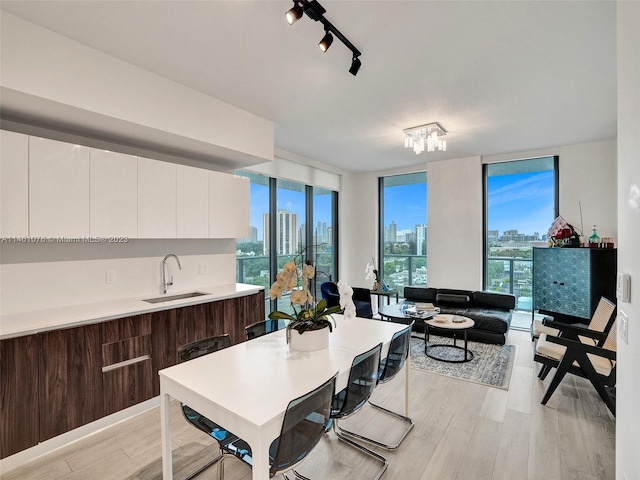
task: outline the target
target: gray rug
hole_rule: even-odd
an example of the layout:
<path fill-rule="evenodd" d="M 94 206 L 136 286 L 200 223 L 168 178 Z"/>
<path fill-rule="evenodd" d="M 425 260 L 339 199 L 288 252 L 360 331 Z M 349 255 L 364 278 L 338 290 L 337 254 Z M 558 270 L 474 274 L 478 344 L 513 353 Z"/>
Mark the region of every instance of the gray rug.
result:
<path fill-rule="evenodd" d="M 449 363 L 427 357 L 424 353 L 424 339 L 411 338 L 411 367 L 442 375 L 483 384 L 502 389 L 508 390 L 515 361 L 516 345 L 498 345 L 475 342 L 468 342 L 468 348 L 474 355 L 473 360 L 465 363 Z M 429 352 L 448 358 L 456 359 L 465 354 L 462 350 L 446 349 L 438 349 L 429 347 Z M 431 335 L 429 344 L 453 344 L 453 339 Z M 463 346 L 463 341 L 458 340 L 456 345 Z"/>

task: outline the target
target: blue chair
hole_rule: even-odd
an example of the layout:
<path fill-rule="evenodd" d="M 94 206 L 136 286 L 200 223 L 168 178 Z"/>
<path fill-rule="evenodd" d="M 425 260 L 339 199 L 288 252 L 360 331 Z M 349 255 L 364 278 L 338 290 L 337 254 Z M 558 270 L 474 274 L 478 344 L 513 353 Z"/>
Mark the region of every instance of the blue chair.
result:
<path fill-rule="evenodd" d="M 351 440 L 348 435 L 343 435 L 338 424 L 339 420 L 349 417 L 361 409 L 371 396 L 377 384 L 379 372 L 382 344 L 378 344 L 376 347 L 355 357 L 351 367 L 347 387 L 334 396 L 331 411 L 333 431 L 340 440 L 357 449 L 381 463 L 382 466 L 374 480 L 380 479 L 388 467 L 388 463 L 385 458 L 362 445 Z"/>
<path fill-rule="evenodd" d="M 413 322 L 404 329 L 394 334 L 390 343 L 389 350 L 386 358 L 381 360 L 379 369 L 378 384 L 387 382 L 393 379 L 406 363 L 409 353 L 411 334 Z M 394 444 L 386 444 L 341 428 L 339 432 L 350 436 L 384 448 L 390 450 L 396 450 L 414 426 L 412 419 L 398 413 L 394 412 L 374 403 L 369 400 L 369 404 L 373 407 L 383 412 L 400 419 L 409 425 L 399 440 Z"/>
<path fill-rule="evenodd" d="M 297 477 L 306 478 L 294 470 L 306 457 L 318 443 L 325 431 L 325 427 L 330 418 L 331 404 L 334 393 L 336 374 L 333 377 L 312 391 L 290 402 L 286 409 L 280 434 L 272 443 L 269 450 L 270 468 L 270 478 L 281 474 L 287 479 L 286 472 L 293 471 Z M 223 480 L 224 474 L 224 462 L 227 457 L 234 457 L 241 458 L 245 464 L 252 466 L 251 450 L 248 444 L 240 439 L 221 446 L 225 452 L 220 463 L 218 480 Z M 237 451 L 247 452 L 239 457 Z"/>
<path fill-rule="evenodd" d="M 222 458 L 222 443 L 235 441 L 239 438 L 223 427 L 210 420 L 185 404 L 181 404 L 183 414 L 186 420 L 195 427 L 216 440 L 221 450 L 218 456 L 187 477 L 187 480 L 192 478 L 199 474 Z M 227 334 L 211 337 L 196 341 L 178 348 L 178 364 L 228 347 L 232 345 L 231 337 Z"/>
<path fill-rule="evenodd" d="M 373 314 L 370 289 L 356 287 L 352 287 L 353 291 L 352 299 L 356 308 L 356 316 L 363 318 L 373 318 Z M 322 297 L 327 301 L 327 307 L 338 306 L 340 303 L 340 294 L 336 283 L 332 282 L 325 282 L 321 284 L 321 291 Z"/>

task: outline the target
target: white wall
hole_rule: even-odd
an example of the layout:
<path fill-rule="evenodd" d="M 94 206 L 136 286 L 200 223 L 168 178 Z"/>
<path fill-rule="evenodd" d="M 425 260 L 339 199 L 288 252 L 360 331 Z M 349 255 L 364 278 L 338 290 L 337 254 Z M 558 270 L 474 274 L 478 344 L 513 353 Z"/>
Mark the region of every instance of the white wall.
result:
<path fill-rule="evenodd" d="M 617 186 L 616 141 L 612 140 L 573 145 L 547 148 L 543 149 L 483 157 L 483 163 L 559 155 L 559 205 L 560 213 L 570 224 L 579 229 L 581 224 L 579 201 L 582 208 L 582 215 L 586 237 L 590 236 L 592 225 L 597 224 L 599 237 L 612 237 L 616 243 L 618 227 L 617 216 L 617 200 L 616 196 Z"/>
<path fill-rule="evenodd" d="M 640 362 L 640 250 L 638 246 L 640 241 L 640 95 L 640 46 L 640 2 L 618 1 L 617 6 L 618 53 L 618 234 L 619 241 L 618 270 L 631 275 L 631 302 L 619 304 L 619 309 L 628 315 L 628 344 L 618 338 L 618 363 L 616 441 L 616 479 L 621 480 L 640 479 L 639 437 L 640 433 L 640 377 L 637 370 Z"/>
<path fill-rule="evenodd" d="M 5 111 L 13 116 L 48 117 L 68 128 L 94 129 L 107 138 L 120 135 L 140 144 L 169 143 L 173 151 L 194 150 L 204 157 L 208 155 L 254 163 L 271 160 L 274 152 L 274 123 L 270 121 L 84 45 L 6 12 L 1 13 L 1 58 L 2 68 L 0 77 Z"/>
<path fill-rule="evenodd" d="M 0 263 L 0 311 L 2 315 L 147 295 L 153 297 L 161 293 L 161 259 L 170 252 L 179 256 L 182 267 L 180 271 L 172 258 L 167 263 L 167 268 L 174 277 L 174 283 L 169 292 L 187 291 L 207 287 L 235 284 L 235 240 L 206 240 L 131 240 L 127 243 L 113 244 L 2 244 Z M 115 283 L 106 284 L 107 270 L 115 271 Z M 199 265 L 207 265 L 207 274 L 200 275 Z"/>

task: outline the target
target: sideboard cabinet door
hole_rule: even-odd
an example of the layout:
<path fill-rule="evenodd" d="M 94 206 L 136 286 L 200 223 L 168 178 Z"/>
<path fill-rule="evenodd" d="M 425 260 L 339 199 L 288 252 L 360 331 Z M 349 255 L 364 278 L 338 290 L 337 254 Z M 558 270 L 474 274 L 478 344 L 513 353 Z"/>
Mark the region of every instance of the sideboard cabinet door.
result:
<path fill-rule="evenodd" d="M 534 248 L 533 257 L 533 308 L 542 312 L 552 314 L 559 314 L 586 320 L 590 319 L 602 295 L 615 303 L 616 300 L 615 291 L 615 280 L 617 257 L 617 251 L 613 249 L 569 248 Z"/>

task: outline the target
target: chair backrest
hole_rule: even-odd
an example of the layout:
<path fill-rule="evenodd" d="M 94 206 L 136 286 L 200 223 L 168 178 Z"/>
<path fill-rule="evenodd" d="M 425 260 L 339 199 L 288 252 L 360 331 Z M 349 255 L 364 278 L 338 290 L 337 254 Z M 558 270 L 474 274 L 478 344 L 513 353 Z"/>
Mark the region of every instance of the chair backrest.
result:
<path fill-rule="evenodd" d="M 613 317 L 616 308 L 615 304 L 604 297 L 601 297 L 596 309 L 588 326 L 589 329 L 594 331 L 605 332 Z"/>
<path fill-rule="evenodd" d="M 284 416 L 281 432 L 277 441 L 277 445 L 274 457 L 270 467 L 270 473 L 271 477 L 292 469 L 306 457 L 316 445 L 324 433 L 326 425 L 330 417 L 331 404 L 334 393 L 336 375 L 312 391 L 290 402 Z"/>
<path fill-rule="evenodd" d="M 379 368 L 382 343 L 373 348 L 355 357 L 352 363 L 347 387 L 334 398 L 332 417 L 337 418 L 345 417 L 356 411 L 363 406 L 372 394 L 377 383 L 379 372 Z"/>
<path fill-rule="evenodd" d="M 413 328 L 413 321 L 408 327 L 394 334 L 390 343 L 387 357 L 381 361 L 378 382 L 383 383 L 392 379 L 402 368 L 408 356 L 409 352 L 412 326 Z"/>
<path fill-rule="evenodd" d="M 616 352 L 617 350 L 617 320 L 614 320 L 613 324 L 612 324 L 608 334 L 602 347 L 604 349 Z"/>
<path fill-rule="evenodd" d="M 321 294 L 323 298 L 327 303 L 327 307 L 331 307 L 339 305 L 340 297 L 338 288 L 336 283 L 332 282 L 323 282 L 320 287 L 321 289 Z"/>
<path fill-rule="evenodd" d="M 286 328 L 289 321 L 282 319 L 269 319 L 267 320 L 261 321 L 245 327 L 245 332 L 246 340 L 250 340 L 264 335 L 270 333 Z"/>
<path fill-rule="evenodd" d="M 216 336 L 203 339 L 184 345 L 178 348 L 178 363 L 181 363 L 228 347 L 232 345 L 230 334 L 224 334 L 222 335 Z"/>
<path fill-rule="evenodd" d="M 371 297 L 371 293 L 368 288 L 352 287 L 353 292 L 352 299 L 356 308 L 356 316 L 362 318 L 372 318 L 373 314 Z"/>

